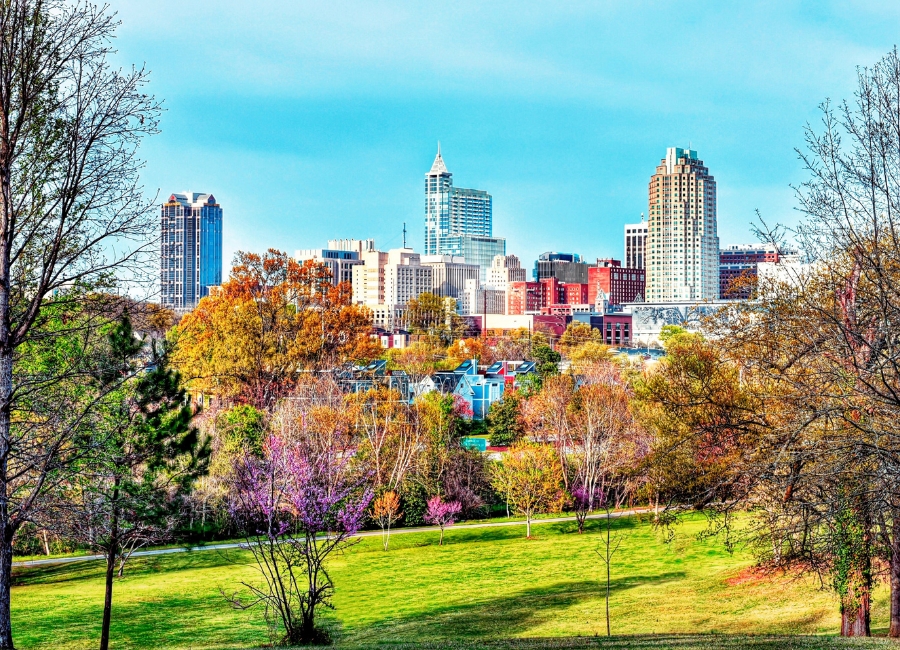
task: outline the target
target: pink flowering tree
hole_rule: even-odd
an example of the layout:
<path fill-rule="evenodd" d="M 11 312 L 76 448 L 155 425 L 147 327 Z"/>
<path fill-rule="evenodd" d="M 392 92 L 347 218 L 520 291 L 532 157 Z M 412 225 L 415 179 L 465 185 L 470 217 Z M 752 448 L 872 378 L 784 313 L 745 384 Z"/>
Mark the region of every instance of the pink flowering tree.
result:
<path fill-rule="evenodd" d="M 445 502 L 437 495 L 429 499 L 427 503 L 427 510 L 424 516 L 425 522 L 440 527 L 440 540 L 439 545 L 443 545 L 444 532 L 445 528 L 453 525 L 462 508 L 461 504 L 457 501 Z"/>
<path fill-rule="evenodd" d="M 283 630 L 282 643 L 293 645 L 329 642 L 327 634 L 316 626 L 316 614 L 323 607 L 330 607 L 334 586 L 326 567 L 326 558 L 354 543 L 353 537 L 362 525 L 372 495 L 361 478 L 351 478 L 345 455 L 331 452 L 313 452 L 309 446 L 272 435 L 265 443 L 262 458 L 244 458 L 237 464 L 231 496 L 231 513 L 247 539 L 242 547 L 252 555 L 263 580 L 259 583 L 241 582 L 248 593 L 229 596 L 232 605 L 241 609 L 262 606 L 271 630 Z"/>

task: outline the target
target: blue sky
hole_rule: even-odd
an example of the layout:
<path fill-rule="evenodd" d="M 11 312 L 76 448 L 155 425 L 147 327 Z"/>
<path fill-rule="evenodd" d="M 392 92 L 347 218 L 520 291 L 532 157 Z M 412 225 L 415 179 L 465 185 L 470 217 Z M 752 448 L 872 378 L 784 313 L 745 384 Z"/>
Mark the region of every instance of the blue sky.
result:
<path fill-rule="evenodd" d="M 722 245 L 752 241 L 747 227 L 757 209 L 770 221 L 796 222 L 792 188 L 805 178 L 793 148 L 803 145 L 803 126 L 818 119 L 818 103 L 852 96 L 857 66 L 872 65 L 900 39 L 900 2 L 724 2 L 720 3 L 626 2 L 303 2 L 296 0 L 110 0 L 123 23 L 117 41 L 119 64 L 145 63 L 152 73 L 151 91 L 165 101 L 161 134 L 144 143 L 146 189 L 163 195 L 184 190 L 213 192 L 224 208 L 225 261 L 237 250 L 314 248 L 335 237 L 375 238 L 380 249 L 400 246 L 404 220 L 413 246 L 420 249 L 423 237 L 423 176 L 433 162 L 437 140 L 457 186 L 488 190 L 494 198 L 494 231 L 527 268 L 543 250 L 574 251 L 591 258 L 622 255 L 622 226 L 647 210 L 647 181 L 669 146 L 694 146 L 717 180 L 719 233 Z"/>

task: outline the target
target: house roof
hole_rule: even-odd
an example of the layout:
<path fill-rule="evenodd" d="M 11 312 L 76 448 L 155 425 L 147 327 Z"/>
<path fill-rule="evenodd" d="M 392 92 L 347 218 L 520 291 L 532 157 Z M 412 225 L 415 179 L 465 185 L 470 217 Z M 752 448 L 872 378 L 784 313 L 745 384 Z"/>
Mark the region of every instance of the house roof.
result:
<path fill-rule="evenodd" d="M 435 385 L 436 389 L 442 392 L 450 392 L 454 391 L 459 383 L 460 379 L 459 375 L 454 372 L 438 372 L 430 376 Z"/>

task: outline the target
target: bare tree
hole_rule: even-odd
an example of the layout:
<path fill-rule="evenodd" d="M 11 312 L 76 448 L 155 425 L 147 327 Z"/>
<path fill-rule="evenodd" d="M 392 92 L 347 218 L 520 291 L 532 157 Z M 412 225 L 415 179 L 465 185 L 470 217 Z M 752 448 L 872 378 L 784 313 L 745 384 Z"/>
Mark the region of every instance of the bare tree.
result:
<path fill-rule="evenodd" d="M 56 367 L 50 374 L 36 373 L 19 363 L 24 348 L 38 340 L 44 342 L 77 326 L 54 317 L 48 306 L 85 300 L 90 293 L 81 288 L 107 288 L 115 277 L 137 280 L 154 249 L 154 221 L 137 179 L 141 164 L 135 155 L 142 136 L 156 132 L 160 105 L 143 91 L 148 77 L 144 69 L 123 70 L 112 67 L 109 57 L 117 20 L 106 8 L 60 0 L 11 0 L 0 4 L 0 270 L 0 649 L 13 648 L 10 608 L 12 543 L 16 530 L 28 520 L 35 503 L 77 448 L 69 443 L 84 413 L 59 413 L 50 398 L 56 381 L 84 369 L 81 361 Z M 45 422 L 55 418 L 55 427 L 38 435 L 35 421 Z M 41 418 L 27 416 L 42 408 Z"/>

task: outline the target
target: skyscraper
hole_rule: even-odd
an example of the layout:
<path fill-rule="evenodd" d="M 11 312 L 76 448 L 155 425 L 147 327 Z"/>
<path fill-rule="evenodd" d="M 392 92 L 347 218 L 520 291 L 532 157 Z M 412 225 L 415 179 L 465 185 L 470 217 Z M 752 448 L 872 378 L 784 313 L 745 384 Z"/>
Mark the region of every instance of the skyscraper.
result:
<path fill-rule="evenodd" d="M 693 149 L 668 148 L 666 156 L 657 168 L 649 183 L 649 222 L 645 263 L 647 270 L 647 302 L 667 302 L 717 299 L 719 295 L 719 242 L 717 233 L 715 180 Z"/>
<path fill-rule="evenodd" d="M 161 304 L 179 313 L 184 313 L 194 308 L 200 300 L 209 293 L 209 287 L 222 284 L 222 209 L 212 194 L 185 192 L 172 194 L 161 208 L 161 251 L 160 260 Z"/>
<path fill-rule="evenodd" d="M 453 187 L 452 174 L 447 168 L 442 158 L 439 143 L 438 150 L 431 169 L 425 176 L 425 255 L 460 255 L 463 244 L 459 241 L 459 236 L 473 236 L 483 238 L 492 238 L 492 197 L 486 191 Z M 485 266 L 489 266 L 494 255 L 499 253 L 494 248 Z M 505 254 L 505 242 L 503 242 L 503 254 Z M 470 260 L 466 260 L 471 263 L 480 263 Z"/>

